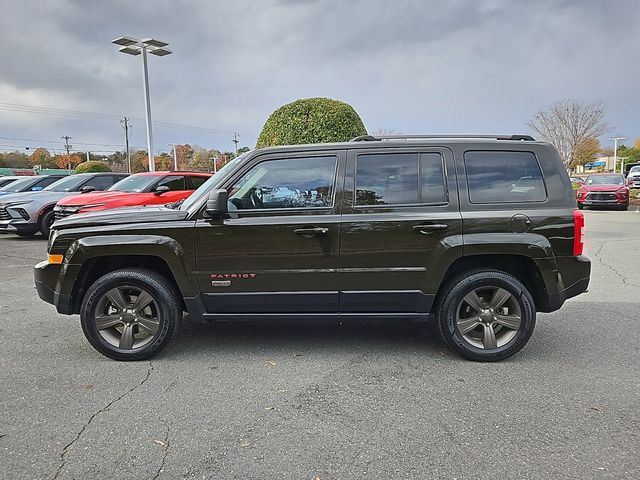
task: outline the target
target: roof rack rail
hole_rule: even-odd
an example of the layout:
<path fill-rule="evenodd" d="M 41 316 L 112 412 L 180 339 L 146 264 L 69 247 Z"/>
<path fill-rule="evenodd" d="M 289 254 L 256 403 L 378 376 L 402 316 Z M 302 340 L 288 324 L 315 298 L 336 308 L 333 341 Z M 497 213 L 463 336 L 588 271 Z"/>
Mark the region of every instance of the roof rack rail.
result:
<path fill-rule="evenodd" d="M 501 140 L 524 141 L 536 141 L 533 137 L 529 135 L 520 134 L 512 135 L 487 135 L 465 134 L 431 134 L 427 135 L 420 134 L 416 135 L 384 135 L 380 136 L 366 135 L 359 136 L 349 140 L 353 142 L 366 141 L 401 140 L 420 139 L 492 139 Z"/>

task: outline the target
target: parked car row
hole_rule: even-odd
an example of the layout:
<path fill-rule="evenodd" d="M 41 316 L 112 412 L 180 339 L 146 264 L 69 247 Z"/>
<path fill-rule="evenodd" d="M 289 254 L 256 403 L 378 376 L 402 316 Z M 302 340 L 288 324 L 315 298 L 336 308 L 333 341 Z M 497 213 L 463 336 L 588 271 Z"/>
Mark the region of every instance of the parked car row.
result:
<path fill-rule="evenodd" d="M 67 176 L 59 175 L 20 177 L 0 186 L 0 233 L 12 233 L 22 236 L 32 236 L 39 232 L 48 239 L 51 227 L 57 219 L 75 214 L 123 207 L 142 206 L 175 203 L 186 198 L 209 178 L 211 174 L 195 172 L 150 172 L 131 175 L 122 173 L 100 172 Z"/>

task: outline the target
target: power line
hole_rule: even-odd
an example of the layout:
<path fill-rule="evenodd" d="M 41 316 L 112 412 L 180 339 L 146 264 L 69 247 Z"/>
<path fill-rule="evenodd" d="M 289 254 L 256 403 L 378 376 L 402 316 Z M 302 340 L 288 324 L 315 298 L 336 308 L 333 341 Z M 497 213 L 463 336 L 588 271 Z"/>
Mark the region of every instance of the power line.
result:
<path fill-rule="evenodd" d="M 0 102 L 0 110 L 12 111 L 22 113 L 42 114 L 47 115 L 72 117 L 81 118 L 90 118 L 98 120 L 108 120 L 121 119 L 120 115 L 108 113 L 90 112 L 75 110 L 64 109 L 55 107 L 45 107 L 30 105 Z M 225 130 L 170 122 L 158 121 L 152 121 L 156 125 L 169 128 L 195 131 L 197 132 L 231 134 L 235 132 Z M 143 121 L 145 120 L 137 117 L 129 117 L 130 120 Z M 254 138 L 258 138 L 254 135 L 242 133 L 242 135 Z"/>

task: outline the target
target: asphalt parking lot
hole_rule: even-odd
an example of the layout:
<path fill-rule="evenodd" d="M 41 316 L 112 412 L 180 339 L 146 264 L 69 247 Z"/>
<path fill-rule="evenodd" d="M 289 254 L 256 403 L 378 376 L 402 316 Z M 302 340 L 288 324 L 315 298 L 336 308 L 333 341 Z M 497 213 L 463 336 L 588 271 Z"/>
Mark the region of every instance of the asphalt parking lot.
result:
<path fill-rule="evenodd" d="M 187 323 L 165 351 L 150 362 L 120 363 L 101 356 L 85 341 L 77 317 L 62 316 L 38 298 L 32 286 L 32 266 L 45 257 L 44 240 L 0 236 L 0 477 L 8 479 L 101 478 L 332 479 L 446 478 L 451 479 L 640 479 L 640 300 L 640 212 L 587 211 L 586 250 L 593 264 L 590 292 L 568 302 L 560 312 L 539 315 L 536 330 L 528 346 L 517 356 L 498 364 L 471 363 L 456 357 L 440 342 L 431 324 L 377 322 L 336 324 L 279 322 L 260 322 L 220 325 Z"/>

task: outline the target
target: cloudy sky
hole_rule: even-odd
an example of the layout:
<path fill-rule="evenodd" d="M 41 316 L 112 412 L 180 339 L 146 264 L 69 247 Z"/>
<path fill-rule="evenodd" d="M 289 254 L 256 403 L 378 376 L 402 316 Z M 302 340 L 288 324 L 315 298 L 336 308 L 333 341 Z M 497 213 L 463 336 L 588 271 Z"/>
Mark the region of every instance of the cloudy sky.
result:
<path fill-rule="evenodd" d="M 122 148 L 124 134 L 117 119 L 125 115 L 133 119 L 132 146 L 145 146 L 144 109 L 140 58 L 120 54 L 110 41 L 118 36 L 155 37 L 169 42 L 173 55 L 149 58 L 155 150 L 169 150 L 168 142 L 191 143 L 230 150 L 233 131 L 240 132 L 240 145 L 253 147 L 264 121 L 275 108 L 298 98 L 323 96 L 343 100 L 354 106 L 370 132 L 382 129 L 405 133 L 526 133 L 526 121 L 543 106 L 567 97 L 586 102 L 602 101 L 607 107 L 607 120 L 614 128 L 611 133 L 633 138 L 640 137 L 640 2 L 636 0 L 589 1 L 585 0 L 439 0 L 282 0 L 138 1 L 4 0 L 0 25 L 0 151 L 41 145 L 60 150 L 62 135 L 69 135 L 77 149 L 108 152 Z"/>

